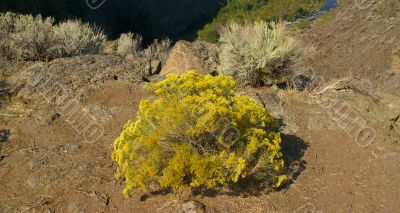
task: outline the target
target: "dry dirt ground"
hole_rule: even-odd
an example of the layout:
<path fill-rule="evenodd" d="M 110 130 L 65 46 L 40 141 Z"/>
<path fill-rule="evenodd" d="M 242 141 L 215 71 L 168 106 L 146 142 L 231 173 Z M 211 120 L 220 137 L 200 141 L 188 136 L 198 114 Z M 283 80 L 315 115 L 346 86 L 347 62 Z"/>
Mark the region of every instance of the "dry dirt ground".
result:
<path fill-rule="evenodd" d="M 140 79 L 144 66 L 142 62 L 133 61 L 110 55 L 100 55 L 61 59 L 45 63 L 1 61 L 0 108 L 0 212 L 182 212 L 182 203 L 188 199 L 203 203 L 207 212 L 396 212 L 400 207 L 400 123 L 400 76 L 400 60 L 398 46 L 400 31 L 399 1 L 362 1 L 361 5 L 351 4 L 335 12 L 323 24 L 318 23 L 300 36 L 304 43 L 315 47 L 315 56 L 305 59 L 298 69 L 321 80 L 312 90 L 304 92 L 291 89 L 263 88 L 243 91 L 265 104 L 266 108 L 282 121 L 283 151 L 285 155 L 287 173 L 291 179 L 287 187 L 277 191 L 258 188 L 239 187 L 234 190 L 207 191 L 191 194 L 162 192 L 146 195 L 138 192 L 127 200 L 122 195 L 123 183 L 116 181 L 113 174 L 117 166 L 111 162 L 112 143 L 128 119 L 134 119 L 139 102 L 146 94 Z"/>

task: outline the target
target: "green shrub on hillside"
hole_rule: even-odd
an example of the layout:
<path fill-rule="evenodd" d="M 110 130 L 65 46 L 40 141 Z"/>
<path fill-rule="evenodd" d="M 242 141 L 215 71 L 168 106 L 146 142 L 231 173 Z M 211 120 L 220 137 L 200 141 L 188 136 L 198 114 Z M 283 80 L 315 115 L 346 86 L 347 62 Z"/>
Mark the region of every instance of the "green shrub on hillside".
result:
<path fill-rule="evenodd" d="M 152 84 L 148 87 L 154 96 L 141 102 L 135 121 L 129 121 L 125 126 L 119 138 L 115 140 L 112 158 L 118 165 L 116 177 L 125 181 L 124 195 L 129 196 L 132 191 L 138 189 L 146 191 L 160 187 L 176 189 L 191 187 L 209 187 L 224 186 L 234 183 L 247 176 L 253 176 L 262 180 L 271 180 L 277 188 L 286 182 L 286 176 L 279 174 L 284 164 L 280 150 L 281 137 L 278 131 L 279 123 L 267 112 L 263 106 L 250 97 L 235 94 L 235 81 L 230 77 L 222 75 L 214 77 L 210 75 L 201 75 L 193 70 L 179 77 L 174 74 L 168 75 L 166 80 Z"/>
<path fill-rule="evenodd" d="M 228 0 L 227 5 L 221 9 L 216 17 L 212 21 L 212 22 L 204 26 L 202 30 L 198 31 L 198 35 L 199 39 L 211 42 L 218 42 L 218 32 L 219 28 L 231 21 L 241 23 L 245 21 L 264 21 L 293 20 L 306 14 L 314 11 L 320 9 L 323 5 L 324 0 L 249 0 Z"/>
<path fill-rule="evenodd" d="M 300 21 L 293 26 L 297 27 L 299 29 L 310 29 L 312 25 L 311 26 L 311 21 L 309 20 L 302 20 Z"/>
<path fill-rule="evenodd" d="M 21 15 L 10 13 L 0 14 L 0 27 L 4 29 L 0 35 L 0 55 L 13 59 L 34 60 L 43 60 L 82 54 L 96 53 L 104 44 L 106 40 L 106 36 L 98 30 L 78 21 L 69 21 L 54 25 L 54 19 L 50 18 L 43 18 L 39 15 L 35 17 L 31 15 Z"/>
<path fill-rule="evenodd" d="M 220 37 L 219 41 L 221 44 L 220 63 L 218 70 L 224 74 L 232 76 L 243 85 L 258 86 L 280 83 L 290 76 L 291 72 L 289 68 L 290 64 L 296 59 L 299 52 L 294 39 L 287 35 L 286 26 L 282 23 L 269 23 L 262 21 L 242 24 L 232 23 L 224 27 L 220 31 Z"/>

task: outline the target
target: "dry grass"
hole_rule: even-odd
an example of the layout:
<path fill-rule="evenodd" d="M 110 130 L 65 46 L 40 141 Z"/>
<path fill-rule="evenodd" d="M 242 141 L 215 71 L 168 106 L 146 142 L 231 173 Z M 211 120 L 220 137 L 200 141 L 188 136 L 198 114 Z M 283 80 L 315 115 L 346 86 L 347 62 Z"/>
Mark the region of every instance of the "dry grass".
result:
<path fill-rule="evenodd" d="M 29 106 L 33 103 L 28 102 L 25 100 L 21 98 L 15 98 L 6 106 L 7 113 L 15 117 L 26 117 L 31 115 L 34 111 L 34 109 L 32 109 L 36 106 Z"/>
<path fill-rule="evenodd" d="M 400 55 L 393 55 L 392 63 L 391 65 L 391 69 L 396 70 L 398 72 L 400 72 Z"/>
<path fill-rule="evenodd" d="M 283 90 L 279 90 L 277 93 L 278 97 L 285 103 L 297 103 L 310 104 L 314 101 L 312 101 L 310 93 L 307 90 L 301 91 L 297 89 L 291 88 L 290 88 Z"/>
<path fill-rule="evenodd" d="M 317 19 L 316 22 L 319 25 L 323 25 L 330 21 L 341 11 L 345 8 L 352 4 L 355 1 L 353 0 L 340 0 L 339 3 L 338 8 L 328 12 Z"/>
<path fill-rule="evenodd" d="M 353 77 L 346 77 L 329 82 L 328 82 L 321 87 L 312 91 L 312 96 L 317 97 L 329 91 L 336 90 L 336 91 L 343 90 L 351 90 L 356 93 L 372 98 L 373 100 L 377 100 L 377 98 L 375 94 L 374 88 L 371 82 L 368 78 L 362 77 L 357 77 L 351 76 Z"/>

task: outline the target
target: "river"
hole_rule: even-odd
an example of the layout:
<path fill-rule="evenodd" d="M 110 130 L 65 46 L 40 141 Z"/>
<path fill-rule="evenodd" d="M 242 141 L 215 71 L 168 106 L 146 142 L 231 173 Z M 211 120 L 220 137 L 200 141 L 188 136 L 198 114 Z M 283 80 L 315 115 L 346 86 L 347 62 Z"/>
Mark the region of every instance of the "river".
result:
<path fill-rule="evenodd" d="M 336 8 L 338 5 L 340 0 L 325 0 L 325 3 L 323 7 L 319 10 L 309 15 L 298 19 L 294 21 L 288 22 L 285 23 L 290 24 L 294 24 L 299 22 L 303 20 L 312 20 L 316 19 L 322 15 L 325 14 L 331 10 Z"/>

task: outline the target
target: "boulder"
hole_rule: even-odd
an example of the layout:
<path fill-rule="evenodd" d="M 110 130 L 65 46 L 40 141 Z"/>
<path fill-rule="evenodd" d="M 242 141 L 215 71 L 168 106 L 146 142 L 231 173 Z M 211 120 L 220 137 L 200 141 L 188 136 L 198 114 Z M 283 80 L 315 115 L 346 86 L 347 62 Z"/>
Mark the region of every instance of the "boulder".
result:
<path fill-rule="evenodd" d="M 183 203 L 176 209 L 176 212 L 187 213 L 203 213 L 207 212 L 204 204 L 197 201 L 187 201 Z"/>
<path fill-rule="evenodd" d="M 148 74 L 152 75 L 159 74 L 161 71 L 161 61 L 157 60 L 151 60 L 149 64 L 150 68 L 149 66 L 150 73 Z"/>
<path fill-rule="evenodd" d="M 182 74 L 190 70 L 196 70 L 203 74 L 207 74 L 216 69 L 218 64 L 218 48 L 216 45 L 204 42 L 197 41 L 195 42 L 182 41 L 178 41 L 171 50 L 163 67 L 160 74 L 165 75 L 171 73 Z"/>
<path fill-rule="evenodd" d="M 303 74 L 300 74 L 296 76 L 295 77 L 293 80 L 293 87 L 298 90 L 303 91 L 308 88 L 311 84 L 312 83 L 310 78 Z"/>
<path fill-rule="evenodd" d="M 9 138 L 10 132 L 10 130 L 8 129 L 1 129 L 0 132 L 0 142 L 7 142 Z"/>

